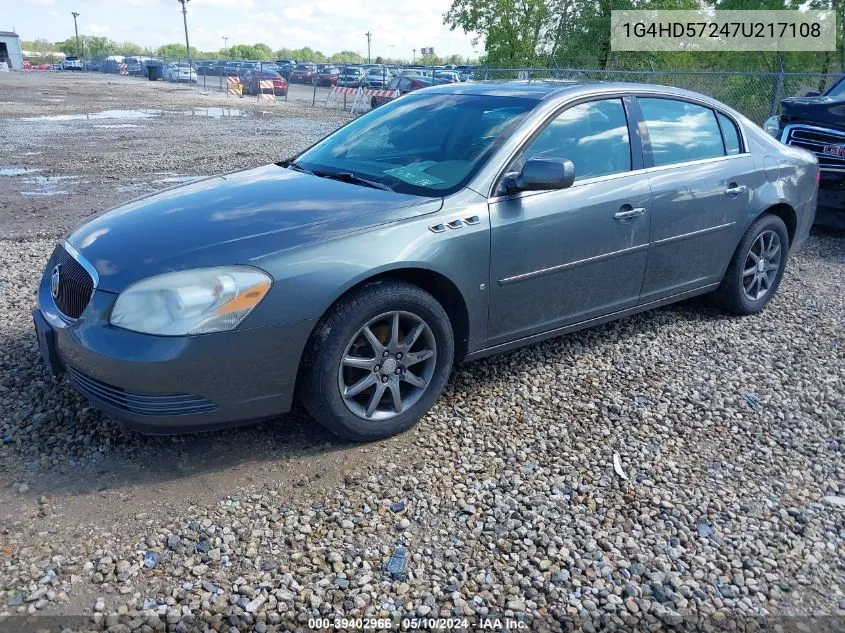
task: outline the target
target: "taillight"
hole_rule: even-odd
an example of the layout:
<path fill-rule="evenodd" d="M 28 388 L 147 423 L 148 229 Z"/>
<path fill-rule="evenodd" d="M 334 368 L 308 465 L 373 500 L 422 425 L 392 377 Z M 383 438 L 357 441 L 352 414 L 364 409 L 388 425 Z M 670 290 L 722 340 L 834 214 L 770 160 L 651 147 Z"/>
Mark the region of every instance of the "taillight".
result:
<path fill-rule="evenodd" d="M 820 170 L 821 169 L 817 170 L 816 182 L 817 186 L 820 185 L 821 178 L 821 174 Z"/>

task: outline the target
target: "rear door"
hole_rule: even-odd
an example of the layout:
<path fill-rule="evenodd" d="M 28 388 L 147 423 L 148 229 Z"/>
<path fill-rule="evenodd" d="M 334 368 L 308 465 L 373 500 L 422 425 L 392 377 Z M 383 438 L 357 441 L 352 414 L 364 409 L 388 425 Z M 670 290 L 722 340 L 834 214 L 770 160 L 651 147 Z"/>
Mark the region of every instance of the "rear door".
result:
<path fill-rule="evenodd" d="M 736 246 L 756 176 L 756 169 L 733 120 L 705 105 L 676 98 L 641 96 L 637 99 L 644 123 L 644 157 L 647 164 L 652 195 L 650 221 L 650 246 L 640 301 L 646 303 L 718 283 L 721 279 Z"/>

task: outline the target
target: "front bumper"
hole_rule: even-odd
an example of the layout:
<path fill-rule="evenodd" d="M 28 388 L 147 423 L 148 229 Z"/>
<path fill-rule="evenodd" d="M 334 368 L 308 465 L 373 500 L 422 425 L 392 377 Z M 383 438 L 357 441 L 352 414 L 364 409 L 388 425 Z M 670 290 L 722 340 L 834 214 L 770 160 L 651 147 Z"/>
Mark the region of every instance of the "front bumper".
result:
<path fill-rule="evenodd" d="M 818 205 L 815 224 L 840 229 L 845 229 L 845 179 L 832 180 L 824 177 L 823 171 L 823 178 L 818 191 Z"/>
<path fill-rule="evenodd" d="M 34 317 L 49 326 L 58 367 L 65 369 L 70 383 L 97 407 L 114 419 L 142 433 L 167 434 L 198 431 L 237 425 L 278 416 L 289 411 L 292 402 L 299 360 L 315 321 L 309 321 L 195 336 L 169 337 L 141 334 L 108 325 L 108 315 L 116 298 L 111 292 L 95 291 L 89 304 L 78 320 L 69 322 L 57 310 L 50 294 L 49 275 L 45 275 L 39 288 L 39 306 Z"/>

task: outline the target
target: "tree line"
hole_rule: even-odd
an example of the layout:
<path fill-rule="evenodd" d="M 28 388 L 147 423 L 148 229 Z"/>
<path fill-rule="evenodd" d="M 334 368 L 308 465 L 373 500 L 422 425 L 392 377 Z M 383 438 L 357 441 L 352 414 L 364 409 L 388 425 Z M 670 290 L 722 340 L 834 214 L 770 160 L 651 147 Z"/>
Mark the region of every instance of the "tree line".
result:
<path fill-rule="evenodd" d="M 786 71 L 827 72 L 845 72 L 845 0 L 452 0 L 452 5 L 444 15 L 444 24 L 451 29 L 475 34 L 477 41 L 484 41 L 483 63 L 491 68 L 556 67 L 645 70 L 748 70 L 775 71 L 783 67 Z M 624 9 L 665 10 L 695 9 L 710 8 L 721 10 L 781 10 L 805 8 L 820 10 L 833 10 L 837 16 L 837 51 L 819 52 L 620 52 L 611 50 L 610 33 L 611 11 Z"/>
<path fill-rule="evenodd" d="M 83 56 L 89 60 L 103 59 L 111 55 L 138 56 L 145 56 L 173 59 L 188 59 L 188 51 L 184 44 L 175 43 L 163 45 L 153 49 L 143 47 L 132 42 L 116 42 L 104 36 L 79 35 L 79 47 L 76 38 L 72 37 L 60 42 L 52 42 L 42 39 L 31 41 L 22 41 L 22 49 L 32 53 L 33 61 L 47 61 L 52 53 L 60 52 L 69 55 Z M 367 58 L 354 51 L 342 51 L 328 55 L 308 47 L 294 49 L 288 48 L 274 49 L 263 43 L 252 44 L 237 44 L 227 48 L 214 51 L 203 51 L 191 46 L 191 58 L 204 60 L 221 59 L 254 60 L 269 61 L 281 59 L 293 59 L 304 62 L 344 64 L 358 64 L 367 62 Z M 448 63 L 457 64 L 468 63 L 472 61 L 457 55 L 442 57 L 430 55 L 418 58 L 416 62 L 430 65 Z M 411 60 L 377 56 L 373 61 L 380 63 L 404 64 Z"/>

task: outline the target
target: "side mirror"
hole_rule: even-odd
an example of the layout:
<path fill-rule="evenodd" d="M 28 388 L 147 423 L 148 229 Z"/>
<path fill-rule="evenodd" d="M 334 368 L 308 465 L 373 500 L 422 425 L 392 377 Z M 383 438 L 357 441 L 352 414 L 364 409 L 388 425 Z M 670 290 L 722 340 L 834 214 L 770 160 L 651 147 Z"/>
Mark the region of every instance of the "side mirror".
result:
<path fill-rule="evenodd" d="M 820 96 L 820 92 L 814 91 L 810 91 L 805 93 L 804 97 L 816 97 Z"/>
<path fill-rule="evenodd" d="M 573 184 L 575 177 L 575 169 L 573 163 L 568 160 L 537 159 L 527 160 L 519 174 L 508 174 L 505 185 L 508 192 L 512 193 L 518 191 L 566 189 Z"/>

